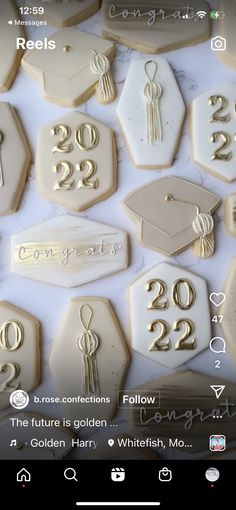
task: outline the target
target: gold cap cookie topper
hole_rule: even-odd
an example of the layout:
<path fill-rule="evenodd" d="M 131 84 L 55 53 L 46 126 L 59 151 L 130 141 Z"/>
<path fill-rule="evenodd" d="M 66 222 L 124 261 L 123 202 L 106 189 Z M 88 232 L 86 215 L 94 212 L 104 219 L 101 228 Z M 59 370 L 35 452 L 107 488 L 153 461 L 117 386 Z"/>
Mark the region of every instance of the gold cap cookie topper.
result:
<path fill-rule="evenodd" d="M 211 214 L 220 206 L 220 201 L 217 196 L 198 186 L 188 181 L 175 177 L 167 177 L 152 182 L 133 192 L 125 199 L 124 204 L 133 218 L 138 222 L 138 236 L 140 243 L 152 249 L 169 256 L 174 255 L 182 251 L 192 244 L 194 245 L 194 252 L 197 256 L 205 258 L 213 254 L 214 250 L 214 235 L 213 231 L 214 223 Z"/>

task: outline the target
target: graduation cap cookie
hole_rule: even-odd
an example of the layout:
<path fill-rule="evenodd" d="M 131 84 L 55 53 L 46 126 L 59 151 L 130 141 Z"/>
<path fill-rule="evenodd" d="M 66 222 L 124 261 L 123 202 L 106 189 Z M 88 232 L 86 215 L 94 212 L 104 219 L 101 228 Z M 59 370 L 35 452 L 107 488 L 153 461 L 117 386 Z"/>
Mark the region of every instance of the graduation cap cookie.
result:
<path fill-rule="evenodd" d="M 48 48 L 41 51 L 35 49 L 27 51 L 22 60 L 23 68 L 34 78 L 40 81 L 44 96 L 47 100 L 62 106 L 74 107 L 86 101 L 95 93 L 97 98 L 100 103 L 105 104 L 112 102 L 115 97 L 115 87 L 111 73 L 110 64 L 115 54 L 115 48 L 113 44 L 99 37 L 71 28 L 64 28 L 56 33 L 49 39 L 54 41 L 56 46 L 54 50 Z"/>
<path fill-rule="evenodd" d="M 162 253 L 168 256 L 174 255 L 193 245 L 193 250 L 195 255 L 201 258 L 205 258 L 211 256 L 214 252 L 214 222 L 212 214 L 220 205 L 220 200 L 217 196 L 198 186 L 188 181 L 172 176 L 157 180 L 152 182 L 136 190 L 126 197 L 124 204 L 132 218 L 138 224 L 138 239 L 140 243 L 149 248 Z"/>

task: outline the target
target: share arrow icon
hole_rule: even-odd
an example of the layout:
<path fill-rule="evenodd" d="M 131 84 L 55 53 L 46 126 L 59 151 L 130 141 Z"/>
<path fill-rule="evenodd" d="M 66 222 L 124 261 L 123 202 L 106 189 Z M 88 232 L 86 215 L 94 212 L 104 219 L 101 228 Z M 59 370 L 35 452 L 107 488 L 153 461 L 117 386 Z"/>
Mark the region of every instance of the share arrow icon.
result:
<path fill-rule="evenodd" d="M 219 399 L 225 388 L 225 385 L 211 385 L 210 387 L 215 393 L 216 399 Z"/>

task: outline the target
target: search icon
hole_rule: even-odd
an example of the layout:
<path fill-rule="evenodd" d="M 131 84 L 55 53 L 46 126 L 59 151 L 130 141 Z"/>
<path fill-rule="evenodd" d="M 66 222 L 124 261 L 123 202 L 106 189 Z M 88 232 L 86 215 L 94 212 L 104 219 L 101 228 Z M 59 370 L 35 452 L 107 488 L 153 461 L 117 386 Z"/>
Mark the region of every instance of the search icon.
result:
<path fill-rule="evenodd" d="M 226 353 L 226 344 L 225 340 L 221 337 L 215 337 L 213 338 L 212 338 L 209 345 L 212 352 L 216 353 L 217 354 L 222 353 Z"/>
<path fill-rule="evenodd" d="M 70 467 L 66 469 L 65 469 L 64 473 L 64 477 L 68 480 L 74 480 L 78 482 L 78 479 L 76 478 L 77 474 L 75 469 Z"/>

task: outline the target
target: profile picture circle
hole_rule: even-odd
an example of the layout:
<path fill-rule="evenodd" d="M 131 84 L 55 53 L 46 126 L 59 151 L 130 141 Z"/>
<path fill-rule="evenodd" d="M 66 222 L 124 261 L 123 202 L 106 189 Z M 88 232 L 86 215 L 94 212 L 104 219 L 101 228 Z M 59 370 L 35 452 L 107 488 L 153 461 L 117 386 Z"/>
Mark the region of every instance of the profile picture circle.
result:
<path fill-rule="evenodd" d="M 23 390 L 16 390 L 12 392 L 10 396 L 10 405 L 16 409 L 23 409 L 28 406 L 29 402 L 29 395 Z"/>
<path fill-rule="evenodd" d="M 205 475 L 206 479 L 210 482 L 215 482 L 219 479 L 220 475 L 220 473 L 218 469 L 213 467 L 206 469 Z"/>

